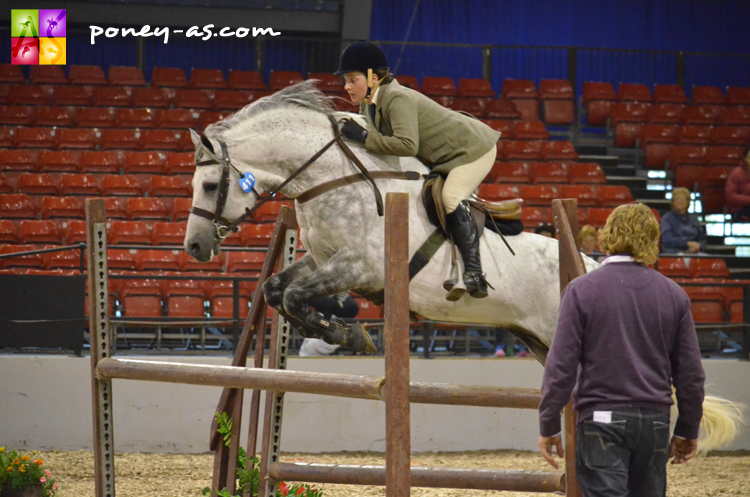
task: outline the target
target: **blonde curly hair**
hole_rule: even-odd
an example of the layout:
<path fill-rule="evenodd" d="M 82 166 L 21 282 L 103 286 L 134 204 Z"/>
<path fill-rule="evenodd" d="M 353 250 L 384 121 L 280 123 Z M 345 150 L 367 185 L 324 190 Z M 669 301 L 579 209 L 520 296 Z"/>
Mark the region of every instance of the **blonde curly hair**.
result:
<path fill-rule="evenodd" d="M 599 231 L 599 243 L 602 250 L 609 254 L 629 254 L 633 256 L 635 261 L 647 265 L 651 265 L 657 260 L 659 247 L 660 226 L 649 207 L 640 203 L 633 203 L 619 206 L 610 215 L 604 227 Z"/>

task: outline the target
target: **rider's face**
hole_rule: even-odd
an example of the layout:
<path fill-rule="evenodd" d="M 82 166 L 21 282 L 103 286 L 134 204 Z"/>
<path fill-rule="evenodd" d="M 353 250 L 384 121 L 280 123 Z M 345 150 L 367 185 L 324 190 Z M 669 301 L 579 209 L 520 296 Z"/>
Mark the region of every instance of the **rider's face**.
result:
<path fill-rule="evenodd" d="M 349 95 L 354 104 L 359 104 L 364 101 L 367 94 L 368 87 L 366 77 L 364 74 L 358 71 L 352 71 L 344 75 L 344 89 Z M 377 76 L 373 74 L 373 79 L 377 79 Z"/>

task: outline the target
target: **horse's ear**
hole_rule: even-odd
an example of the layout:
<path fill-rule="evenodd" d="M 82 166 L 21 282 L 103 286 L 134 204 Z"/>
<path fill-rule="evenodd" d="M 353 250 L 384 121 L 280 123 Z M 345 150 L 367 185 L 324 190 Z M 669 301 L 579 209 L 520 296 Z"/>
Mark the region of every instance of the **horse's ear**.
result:
<path fill-rule="evenodd" d="M 198 148 L 198 144 L 201 143 L 209 150 L 213 153 L 215 152 L 213 145 L 207 136 L 202 131 L 196 132 L 191 129 L 191 137 L 196 148 Z"/>
<path fill-rule="evenodd" d="M 189 131 L 190 131 L 191 139 L 196 149 L 198 148 L 198 146 L 201 142 L 200 136 L 194 129 L 190 128 Z"/>

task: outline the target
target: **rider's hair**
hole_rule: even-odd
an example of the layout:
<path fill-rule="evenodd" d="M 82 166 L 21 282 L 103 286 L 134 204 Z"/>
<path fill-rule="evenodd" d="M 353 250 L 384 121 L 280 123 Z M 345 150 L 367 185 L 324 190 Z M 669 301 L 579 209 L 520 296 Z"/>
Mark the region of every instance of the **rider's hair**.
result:
<path fill-rule="evenodd" d="M 658 258 L 660 229 L 659 225 L 650 208 L 640 202 L 618 206 L 609 217 L 604 228 L 599 231 L 599 242 L 601 249 L 609 254 L 628 254 L 633 256 L 635 261 L 647 265 L 655 263 Z"/>

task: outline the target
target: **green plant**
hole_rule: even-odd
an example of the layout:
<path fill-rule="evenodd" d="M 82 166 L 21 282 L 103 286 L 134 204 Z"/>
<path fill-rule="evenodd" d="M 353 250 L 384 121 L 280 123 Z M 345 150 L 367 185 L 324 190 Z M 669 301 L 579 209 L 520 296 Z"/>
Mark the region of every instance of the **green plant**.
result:
<path fill-rule="evenodd" d="M 253 457 L 248 468 L 247 452 L 239 446 L 236 474 L 238 482 L 237 494 L 232 495 L 225 488 L 217 492 L 218 497 L 242 497 L 243 493 L 247 491 L 251 497 L 259 496 L 260 474 L 259 470 L 260 462 L 259 457 Z M 297 484 L 289 485 L 280 481 L 276 493 L 277 497 L 323 497 L 323 491 L 318 489 L 314 485 L 304 484 Z M 218 425 L 217 432 L 223 435 L 224 445 L 229 447 L 231 442 L 232 420 L 225 412 L 220 414 L 216 412 L 215 416 Z M 202 495 L 210 495 L 212 487 L 204 487 Z"/>
<path fill-rule="evenodd" d="M 25 454 L 0 446 L 0 491 L 7 489 L 20 491 L 40 487 L 42 497 L 51 497 L 56 495 L 59 485 L 51 476 L 51 472 L 44 468 L 42 458 L 34 458 L 38 453 L 34 451 L 29 455 Z"/>

